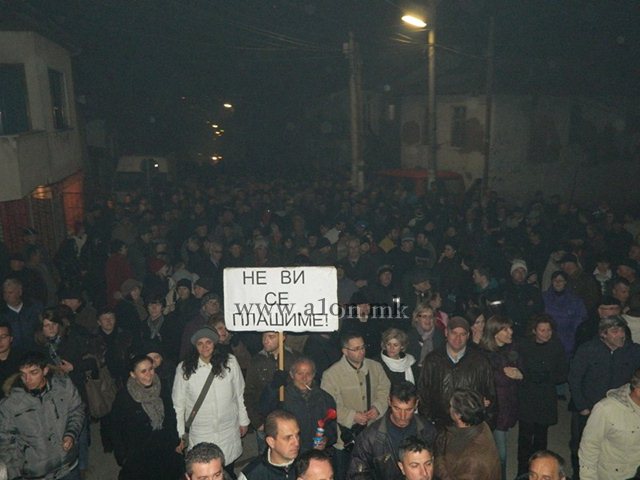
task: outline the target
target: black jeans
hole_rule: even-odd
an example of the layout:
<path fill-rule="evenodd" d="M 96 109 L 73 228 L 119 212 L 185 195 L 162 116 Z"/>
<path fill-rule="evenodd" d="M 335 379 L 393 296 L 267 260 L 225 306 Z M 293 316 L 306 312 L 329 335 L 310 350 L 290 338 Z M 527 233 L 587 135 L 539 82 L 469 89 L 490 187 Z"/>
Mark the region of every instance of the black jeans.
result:
<path fill-rule="evenodd" d="M 570 442 L 571 460 L 573 471 L 573 480 L 579 480 L 579 462 L 578 453 L 583 432 L 589 417 L 588 415 L 582 415 L 578 412 L 572 412 L 571 423 L 571 435 Z"/>
<path fill-rule="evenodd" d="M 530 456 L 538 450 L 542 450 L 547 448 L 547 440 L 548 426 L 530 422 L 519 421 L 518 448 L 518 476 L 528 472 L 528 461 Z"/>

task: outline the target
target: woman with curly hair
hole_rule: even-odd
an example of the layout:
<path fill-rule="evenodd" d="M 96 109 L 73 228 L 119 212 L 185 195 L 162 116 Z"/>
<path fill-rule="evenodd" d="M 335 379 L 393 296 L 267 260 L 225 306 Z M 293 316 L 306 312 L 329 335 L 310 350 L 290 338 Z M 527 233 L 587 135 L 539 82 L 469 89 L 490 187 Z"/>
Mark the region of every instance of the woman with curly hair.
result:
<path fill-rule="evenodd" d="M 216 348 L 219 337 L 216 331 L 208 326 L 195 331 L 191 338 L 192 350 L 186 359 L 178 365 L 174 382 L 172 398 L 177 417 L 177 429 L 181 438 L 185 438 L 185 423 L 192 413 L 194 405 L 204 388 L 208 377 L 212 375 L 213 379 L 187 433 L 188 441 L 187 449 L 201 442 L 211 442 L 217 444 L 224 453 L 226 461 L 225 470 L 233 477 L 234 462 L 242 453 L 241 437 L 245 435 L 249 424 L 249 420 L 244 402 L 244 393 L 245 383 L 238 363 L 235 357 L 226 350 Z M 178 448 L 182 451 L 185 447 L 184 439 Z"/>

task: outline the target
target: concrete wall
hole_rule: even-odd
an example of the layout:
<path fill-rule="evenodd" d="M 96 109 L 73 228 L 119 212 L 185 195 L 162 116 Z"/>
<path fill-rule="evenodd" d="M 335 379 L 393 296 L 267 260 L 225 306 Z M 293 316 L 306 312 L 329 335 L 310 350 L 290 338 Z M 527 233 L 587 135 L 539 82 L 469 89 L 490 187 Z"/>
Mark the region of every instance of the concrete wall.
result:
<path fill-rule="evenodd" d="M 524 200 L 537 190 L 543 190 L 546 195 L 559 194 L 566 200 L 572 199 L 584 203 L 605 200 L 618 205 L 627 205 L 640 200 L 640 191 L 636 184 L 640 169 L 640 140 L 635 133 L 640 126 L 631 124 L 630 105 L 623 99 L 615 98 L 597 99 L 570 97 L 498 95 L 494 97 L 489 180 L 491 188 L 512 199 Z M 482 176 L 484 160 L 482 153 L 482 137 L 484 133 L 485 97 L 461 96 L 440 96 L 438 100 L 438 169 L 451 170 L 462 174 L 467 184 Z M 424 144 L 425 96 L 404 97 L 401 116 L 402 130 L 411 122 L 420 126 L 420 141 L 416 143 L 413 135 L 408 143 L 405 135 L 401 134 L 401 148 L 402 166 L 409 168 L 416 166 L 426 168 L 429 146 Z M 451 146 L 452 115 L 454 106 L 467 106 L 468 143 L 464 148 Z M 577 108 L 580 112 L 579 119 L 574 115 Z"/>
<path fill-rule="evenodd" d="M 13 174 L 0 176 L 0 201 L 13 200 L 29 195 L 36 186 L 57 182 L 70 175 L 81 168 L 81 145 L 78 131 L 73 86 L 73 77 L 70 54 L 67 50 L 53 42 L 33 32 L 0 31 L 0 63 L 24 65 L 27 90 L 27 107 L 32 131 L 22 134 L 0 137 L 0 166 Z M 49 68 L 63 73 L 66 93 L 66 101 L 65 110 L 68 127 L 62 130 L 54 129 L 49 81 Z M 12 176 L 18 171 L 18 177 Z"/>

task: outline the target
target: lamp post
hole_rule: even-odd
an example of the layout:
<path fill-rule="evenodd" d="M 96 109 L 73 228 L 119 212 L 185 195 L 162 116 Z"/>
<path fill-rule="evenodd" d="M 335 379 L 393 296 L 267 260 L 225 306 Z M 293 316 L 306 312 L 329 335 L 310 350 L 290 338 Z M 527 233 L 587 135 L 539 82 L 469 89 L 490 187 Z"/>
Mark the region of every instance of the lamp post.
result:
<path fill-rule="evenodd" d="M 428 100 L 427 104 L 428 108 L 428 130 L 429 152 L 428 161 L 429 183 L 431 184 L 436 180 L 437 168 L 437 126 L 436 103 L 436 53 L 435 49 L 436 41 L 436 13 L 435 2 L 431 1 L 430 5 L 429 18 L 430 22 L 427 31 L 428 59 Z M 404 15 L 401 20 L 409 25 L 420 28 L 427 28 L 427 23 L 423 20 L 412 15 Z"/>

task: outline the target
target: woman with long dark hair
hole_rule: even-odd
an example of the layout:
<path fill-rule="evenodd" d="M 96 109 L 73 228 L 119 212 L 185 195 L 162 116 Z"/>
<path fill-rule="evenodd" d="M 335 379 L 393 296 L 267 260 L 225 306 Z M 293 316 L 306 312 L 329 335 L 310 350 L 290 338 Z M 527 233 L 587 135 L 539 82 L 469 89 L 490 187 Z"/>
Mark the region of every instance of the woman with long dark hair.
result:
<path fill-rule="evenodd" d="M 119 475 L 119 480 L 133 480 L 178 479 L 182 471 L 182 457 L 175 451 L 180 442 L 177 435 L 175 415 L 168 392 L 164 390 L 161 382 L 156 374 L 152 359 L 145 355 L 135 355 L 129 363 L 129 377 L 124 387 L 118 393 L 111 412 L 112 422 L 112 437 L 116 460 L 122 468 Z"/>
<path fill-rule="evenodd" d="M 493 316 L 488 319 L 480 345 L 485 351 L 491 364 L 494 374 L 498 412 L 495 429 L 493 433 L 500 457 L 502 469 L 502 479 L 506 480 L 506 461 L 507 451 L 506 438 L 508 430 L 516 424 L 518 419 L 518 390 L 519 382 L 523 379 L 522 368 L 522 360 L 513 343 L 513 323 L 507 317 L 499 316 Z"/>
<path fill-rule="evenodd" d="M 192 350 L 186 359 L 177 366 L 172 395 L 177 418 L 177 429 L 180 436 L 184 438 L 186 429 L 185 424 L 191 413 L 198 398 L 205 388 L 206 380 L 211 374 L 213 379 L 205 394 L 204 399 L 187 432 L 188 446 L 181 442 L 180 449 L 189 448 L 201 442 L 211 442 L 216 444 L 224 451 L 227 472 L 233 476 L 234 462 L 242 453 L 241 437 L 245 435 L 249 424 L 249 420 L 244 402 L 244 393 L 245 383 L 236 358 L 226 350 L 216 348 L 219 337 L 216 331 L 209 327 L 203 327 L 194 333 L 191 338 Z"/>

